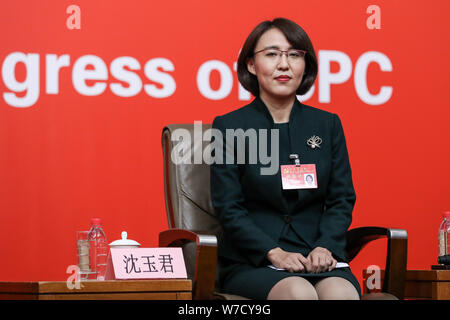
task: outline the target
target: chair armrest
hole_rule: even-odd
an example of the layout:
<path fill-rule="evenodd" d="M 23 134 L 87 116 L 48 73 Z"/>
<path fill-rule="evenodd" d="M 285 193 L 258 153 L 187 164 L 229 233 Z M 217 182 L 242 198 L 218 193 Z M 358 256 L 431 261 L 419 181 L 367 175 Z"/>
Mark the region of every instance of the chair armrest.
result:
<path fill-rule="evenodd" d="M 195 242 L 196 246 L 195 267 L 195 272 L 193 282 L 193 299 L 197 300 L 202 299 L 211 299 L 215 287 L 217 260 L 217 236 L 205 232 L 201 232 L 182 229 L 171 229 L 160 232 L 159 237 L 159 247 L 165 247 L 182 246 L 189 242 Z"/>
<path fill-rule="evenodd" d="M 347 232 L 347 245 L 346 249 L 349 261 L 351 261 L 360 251 L 360 250 L 370 242 L 374 240 L 387 237 L 388 241 L 385 274 L 382 291 L 392 294 L 400 299 L 404 299 L 405 280 L 406 276 L 407 258 L 407 231 L 402 229 L 397 229 L 377 227 L 361 227 L 352 229 Z"/>

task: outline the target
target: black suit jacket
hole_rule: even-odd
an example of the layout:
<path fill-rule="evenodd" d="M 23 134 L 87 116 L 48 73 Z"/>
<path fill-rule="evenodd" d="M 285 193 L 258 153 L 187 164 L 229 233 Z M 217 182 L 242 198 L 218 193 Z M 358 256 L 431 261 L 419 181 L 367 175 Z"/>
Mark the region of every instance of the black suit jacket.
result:
<path fill-rule="evenodd" d="M 275 175 L 261 175 L 260 167 L 269 167 L 260 163 L 250 164 L 248 139 L 245 144 L 246 160 L 245 164 L 238 164 L 236 160 L 231 164 L 212 163 L 211 168 L 211 192 L 212 202 L 224 232 L 224 236 L 219 239 L 219 256 L 236 261 L 259 266 L 269 263 L 266 256 L 269 250 L 278 246 L 277 242 L 286 223 L 290 223 L 296 232 L 310 248 L 323 247 L 331 251 L 338 261 L 347 262 L 345 249 L 346 241 L 346 233 L 352 221 L 352 212 L 356 198 L 346 144 L 343 130 L 339 117 L 335 114 L 305 105 L 296 100 L 291 111 L 289 120 L 290 146 L 291 153 L 298 154 L 302 164 L 316 164 L 318 189 L 298 189 L 298 201 L 291 215 L 282 197 L 281 174 L 279 169 Z M 274 125 L 272 116 L 260 98 L 256 98 L 253 102 L 239 109 L 214 119 L 212 127 L 220 130 L 225 141 L 226 129 L 272 129 Z M 318 136 L 323 140 L 319 148 L 311 148 L 306 141 L 314 135 Z M 269 138 L 269 151 L 271 143 Z"/>

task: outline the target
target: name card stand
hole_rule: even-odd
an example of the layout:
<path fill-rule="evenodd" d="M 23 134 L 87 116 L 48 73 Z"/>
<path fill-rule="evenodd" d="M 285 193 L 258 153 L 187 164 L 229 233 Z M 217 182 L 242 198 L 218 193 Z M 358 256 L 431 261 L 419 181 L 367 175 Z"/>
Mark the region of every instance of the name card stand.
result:
<path fill-rule="evenodd" d="M 183 254 L 181 248 L 163 247 L 165 248 L 111 248 L 108 258 L 105 280 L 148 279 L 187 279 L 187 274 Z"/>

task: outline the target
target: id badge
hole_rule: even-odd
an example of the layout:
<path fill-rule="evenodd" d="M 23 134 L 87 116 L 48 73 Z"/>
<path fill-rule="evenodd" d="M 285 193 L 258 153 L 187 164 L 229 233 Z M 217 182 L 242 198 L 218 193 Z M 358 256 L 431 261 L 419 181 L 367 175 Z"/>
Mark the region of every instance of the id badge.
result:
<path fill-rule="evenodd" d="M 286 190 L 287 189 L 310 189 L 317 188 L 317 181 L 316 168 L 315 164 L 304 164 L 300 165 L 281 165 L 282 188 Z"/>

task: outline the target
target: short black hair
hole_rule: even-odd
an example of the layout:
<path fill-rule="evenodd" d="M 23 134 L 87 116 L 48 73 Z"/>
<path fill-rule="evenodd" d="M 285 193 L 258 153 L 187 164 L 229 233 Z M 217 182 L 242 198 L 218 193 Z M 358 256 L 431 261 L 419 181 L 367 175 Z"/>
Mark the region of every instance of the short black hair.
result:
<path fill-rule="evenodd" d="M 314 48 L 310 39 L 306 32 L 297 23 L 285 18 L 276 18 L 272 21 L 268 20 L 264 21 L 257 25 L 249 35 L 246 40 L 239 55 L 237 66 L 237 70 L 238 80 L 244 88 L 255 96 L 259 96 L 259 84 L 256 76 L 252 74 L 248 71 L 247 65 L 248 59 L 254 58 L 254 51 L 257 43 L 261 36 L 267 31 L 273 28 L 279 29 L 284 35 L 293 48 L 307 51 L 305 58 L 305 69 L 302 81 L 295 94 L 301 95 L 305 94 L 313 84 L 317 76 L 318 66 Z"/>

